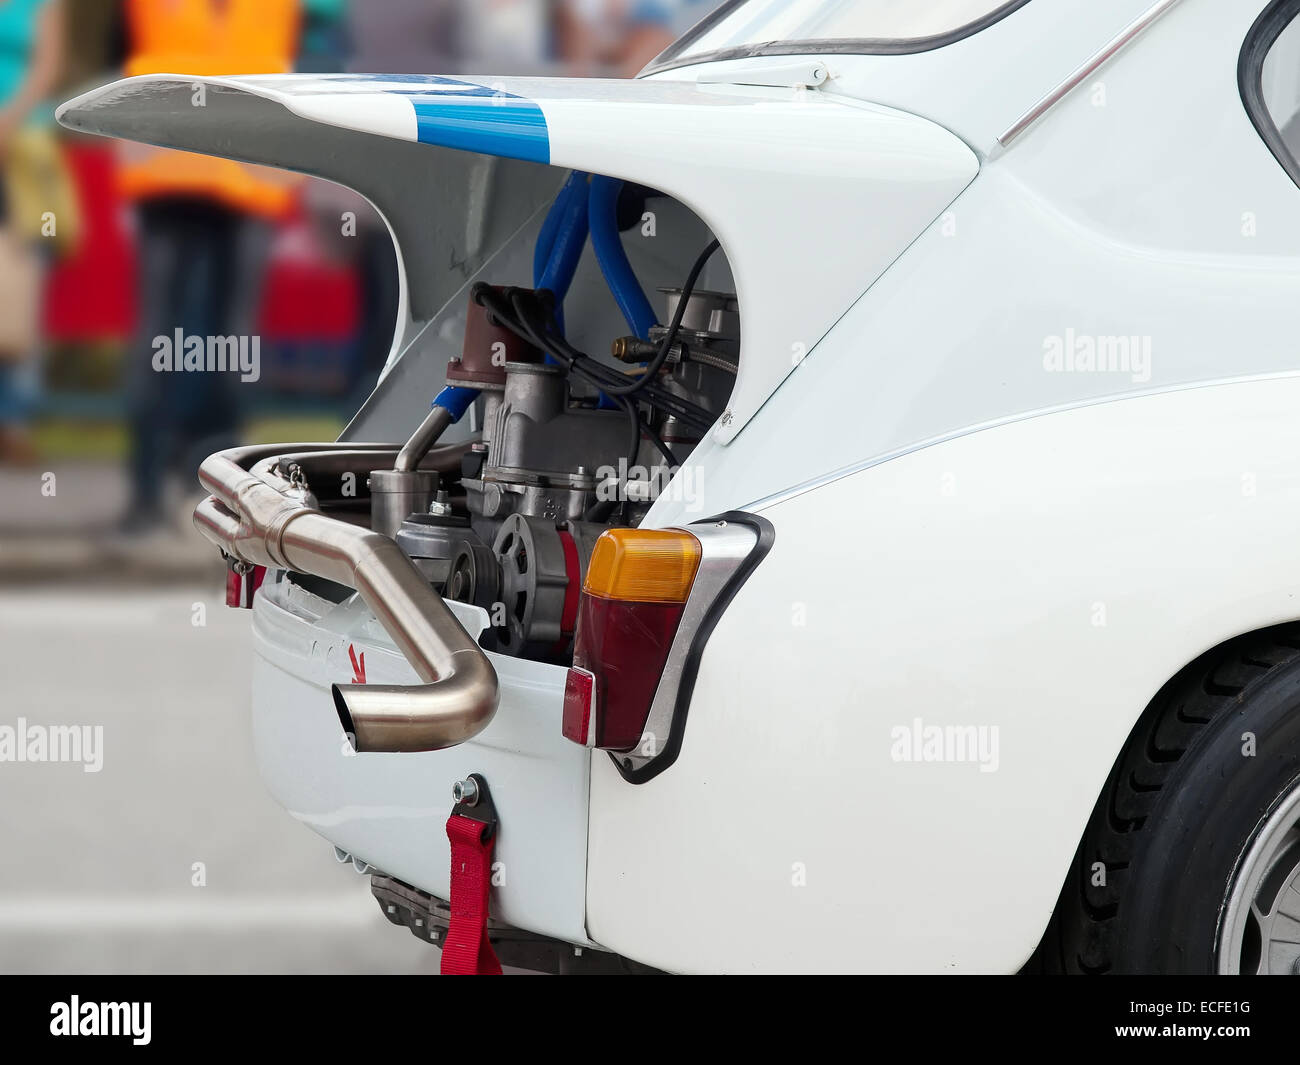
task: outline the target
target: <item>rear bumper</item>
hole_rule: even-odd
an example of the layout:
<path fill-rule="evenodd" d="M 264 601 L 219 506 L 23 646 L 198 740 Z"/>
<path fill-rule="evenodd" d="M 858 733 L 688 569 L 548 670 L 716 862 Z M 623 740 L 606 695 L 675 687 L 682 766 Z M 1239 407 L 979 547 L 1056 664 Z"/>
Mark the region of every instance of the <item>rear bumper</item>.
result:
<path fill-rule="evenodd" d="M 443 899 L 448 898 L 450 857 L 445 829 L 453 782 L 477 771 L 488 780 L 501 820 L 494 858 L 493 917 L 516 927 L 580 945 L 591 945 L 584 927 L 590 752 L 565 740 L 560 732 L 566 670 L 552 665 L 489 654 L 500 681 L 499 710 L 487 728 L 471 740 L 443 751 L 397 754 L 352 752 L 339 725 L 329 686 L 355 680 L 348 648 L 364 658 L 366 681 L 381 684 L 419 684 L 417 676 L 356 596 L 336 605 L 270 576 L 253 602 L 253 734 L 260 772 L 273 796 L 289 813 L 338 846 L 387 874 Z M 448 602 L 469 633 L 478 634 L 488 621 L 481 608 Z"/>

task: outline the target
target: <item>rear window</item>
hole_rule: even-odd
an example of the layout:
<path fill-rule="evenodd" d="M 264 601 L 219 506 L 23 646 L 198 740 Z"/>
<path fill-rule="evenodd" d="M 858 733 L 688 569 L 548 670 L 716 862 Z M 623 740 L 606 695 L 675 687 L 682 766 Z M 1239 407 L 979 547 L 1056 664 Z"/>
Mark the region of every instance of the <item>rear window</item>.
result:
<path fill-rule="evenodd" d="M 811 0 L 729 0 L 653 61 L 647 72 L 702 61 L 758 55 L 803 54 L 829 52 L 855 52 L 863 54 L 901 54 L 929 50 L 973 34 L 1025 4 L 1025 0 Z"/>
<path fill-rule="evenodd" d="M 1287 173 L 1300 185 L 1300 17 L 1300 0 L 1276 0 L 1258 18 L 1246 40 L 1239 64 L 1239 79 L 1242 98 L 1257 130 Z"/>

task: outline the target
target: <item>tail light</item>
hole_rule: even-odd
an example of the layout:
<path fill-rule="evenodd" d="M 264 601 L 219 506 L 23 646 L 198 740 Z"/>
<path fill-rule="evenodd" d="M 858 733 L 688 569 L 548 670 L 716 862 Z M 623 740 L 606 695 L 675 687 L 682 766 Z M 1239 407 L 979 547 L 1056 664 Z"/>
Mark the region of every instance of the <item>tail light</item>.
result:
<path fill-rule="evenodd" d="M 577 744 L 625 752 L 640 743 L 657 689 L 701 563 L 701 543 L 696 537 L 682 530 L 612 529 L 601 534 L 593 550 L 581 596 L 573 663 L 566 685 L 563 716 L 563 735 Z"/>

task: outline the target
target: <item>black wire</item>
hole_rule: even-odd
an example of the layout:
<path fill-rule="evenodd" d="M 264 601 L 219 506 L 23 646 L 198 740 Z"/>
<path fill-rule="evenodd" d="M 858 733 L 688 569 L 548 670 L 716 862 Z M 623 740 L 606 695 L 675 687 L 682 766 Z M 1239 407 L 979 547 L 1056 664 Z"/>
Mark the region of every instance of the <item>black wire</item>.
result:
<path fill-rule="evenodd" d="M 651 405 L 676 417 L 685 424 L 703 433 L 713 425 L 714 415 L 700 405 L 675 395 L 657 383 L 649 383 L 666 355 L 683 314 L 687 300 L 702 267 L 717 246 L 716 240 L 702 252 L 692 270 L 666 341 L 657 354 L 655 366 L 629 385 L 625 374 L 591 358 L 571 345 L 559 330 L 546 292 L 508 287 L 503 296 L 486 284 L 477 284 L 471 292 L 475 302 L 488 309 L 490 318 L 550 355 L 569 372 L 580 377 L 611 398 L 640 392 Z"/>
<path fill-rule="evenodd" d="M 530 308 L 528 302 L 538 300 L 536 291 L 514 288 L 506 289 L 509 311 L 500 304 L 497 292 L 485 285 L 476 286 L 472 293 L 474 301 L 488 310 L 490 318 L 556 359 L 568 372 L 577 374 L 611 397 L 627 415 L 632 433 L 625 464 L 629 470 L 636 465 L 643 433 L 672 468 L 680 467 L 677 458 L 653 427 L 641 421 L 635 401 L 627 397 L 642 389 L 653 403 L 658 388 L 646 388 L 646 382 L 661 366 L 682 319 L 686 303 L 703 266 L 719 243 L 715 240 L 698 258 L 688 278 L 672 323 L 655 361 L 631 387 L 609 388 L 611 378 L 621 384 L 623 375 L 585 355 L 547 327 L 557 323 L 547 308 Z M 711 417 L 701 408 L 668 392 L 656 405 L 666 408 L 683 422 L 700 421 L 699 429 L 707 429 L 712 423 Z M 584 515 L 585 521 L 606 513 L 613 507 L 602 507 L 599 500 Z M 543 322 L 534 321 L 534 313 L 546 313 Z M 702 417 L 694 417 L 697 410 Z"/>
<path fill-rule="evenodd" d="M 530 301 L 537 304 L 537 292 L 525 289 L 506 289 L 507 310 L 496 292 L 486 285 L 474 289 L 474 300 L 488 309 L 493 319 L 554 358 L 570 372 L 576 374 L 612 398 L 641 390 L 648 402 L 700 431 L 705 431 L 713 424 L 714 416 L 701 406 L 673 394 L 657 384 L 647 386 L 642 380 L 629 390 L 624 374 L 591 358 L 572 346 L 564 337 L 549 328 L 558 325 L 546 306 L 529 307 Z"/>
<path fill-rule="evenodd" d="M 654 357 L 647 365 L 645 373 L 635 381 L 630 384 L 614 389 L 610 394 L 630 395 L 642 389 L 661 369 L 677 336 L 688 304 L 699 276 L 710 257 L 720 246 L 719 240 L 714 239 L 707 245 L 694 262 L 681 292 L 672 321 L 660 344 L 659 348 Z"/>
<path fill-rule="evenodd" d="M 627 414 L 629 418 L 631 427 L 631 442 L 626 461 L 626 473 L 630 473 L 632 467 L 636 465 L 640 447 L 642 425 L 634 403 L 628 399 L 620 397 L 617 401 Z"/>
<path fill-rule="evenodd" d="M 642 434 L 651 442 L 665 459 L 671 469 L 680 465 L 671 451 L 657 432 L 649 425 L 641 421 L 634 402 L 625 397 L 615 397 L 617 402 L 629 413 L 634 429 L 634 436 L 627 463 L 629 469 L 636 464 L 640 449 L 640 442 Z"/>
<path fill-rule="evenodd" d="M 646 436 L 666 460 L 671 469 L 678 468 L 680 464 L 673 453 L 661 437 L 650 425 L 642 424 L 641 428 Z"/>
<path fill-rule="evenodd" d="M 554 345 L 548 343 L 543 334 L 530 319 L 531 311 L 523 305 L 526 290 L 510 289 L 509 296 L 511 307 L 515 314 L 515 321 L 526 340 L 530 341 L 534 346 L 550 354 L 568 370 L 572 370 L 574 361 L 572 357 L 554 349 Z"/>

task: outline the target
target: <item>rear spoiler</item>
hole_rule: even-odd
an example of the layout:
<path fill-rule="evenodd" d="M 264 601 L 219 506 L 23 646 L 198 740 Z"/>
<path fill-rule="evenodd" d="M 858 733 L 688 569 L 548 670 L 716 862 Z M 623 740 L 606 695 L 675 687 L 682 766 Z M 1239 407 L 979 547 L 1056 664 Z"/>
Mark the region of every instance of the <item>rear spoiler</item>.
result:
<path fill-rule="evenodd" d="M 564 178 L 539 183 L 533 171 L 541 164 L 631 180 L 673 196 L 695 212 L 720 240 L 735 279 L 743 330 L 740 369 L 730 403 L 713 432 L 718 443 L 729 442 L 851 304 L 975 176 L 979 164 L 970 149 L 948 131 L 915 116 L 820 91 L 677 81 L 358 75 L 278 75 L 220 78 L 162 74 L 126 79 L 80 96 L 59 108 L 58 119 L 69 128 L 304 172 L 349 186 L 373 202 L 393 233 L 403 271 L 403 310 L 392 352 L 398 354 L 453 294 L 438 231 L 474 229 L 459 282 L 484 262 L 495 245 L 492 218 L 473 218 L 472 202 L 451 218 L 439 215 L 440 189 L 488 156 L 500 159 L 496 191 L 515 185 L 528 213 L 541 208 Z"/>

